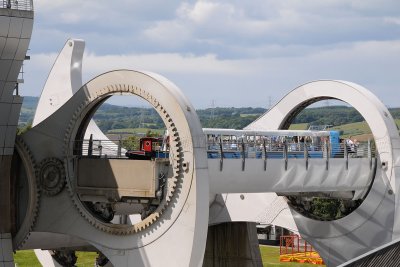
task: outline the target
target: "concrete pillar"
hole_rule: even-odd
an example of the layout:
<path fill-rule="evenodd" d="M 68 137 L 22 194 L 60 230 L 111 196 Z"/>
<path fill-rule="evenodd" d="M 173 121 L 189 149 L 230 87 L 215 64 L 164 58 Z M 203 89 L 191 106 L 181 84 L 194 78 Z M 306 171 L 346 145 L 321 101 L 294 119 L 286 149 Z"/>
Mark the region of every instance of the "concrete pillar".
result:
<path fill-rule="evenodd" d="M 232 223 L 225 223 L 209 227 L 207 241 L 206 250 L 203 265 L 205 267 L 263 267 L 258 241 L 256 227 L 256 223 L 236 222 Z"/>
<path fill-rule="evenodd" d="M 12 241 L 11 234 L 4 234 L 0 233 L 0 267 L 14 267 L 13 254 Z"/>
<path fill-rule="evenodd" d="M 11 232 L 11 181 L 10 176 L 11 164 L 12 156 L 0 156 L 0 219 L 0 233 L 7 233 Z"/>
<path fill-rule="evenodd" d="M 12 238 L 11 233 L 12 228 L 11 219 L 11 184 L 10 173 L 12 156 L 0 156 L 0 267 L 14 267 L 13 256 Z"/>

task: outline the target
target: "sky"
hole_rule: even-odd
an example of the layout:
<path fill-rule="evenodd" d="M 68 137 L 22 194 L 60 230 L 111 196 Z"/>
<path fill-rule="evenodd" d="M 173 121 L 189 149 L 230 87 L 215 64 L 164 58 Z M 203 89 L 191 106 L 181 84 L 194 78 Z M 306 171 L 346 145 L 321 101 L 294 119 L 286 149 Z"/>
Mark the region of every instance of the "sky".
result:
<path fill-rule="evenodd" d="M 56 57 L 68 38 L 85 39 L 86 47 L 83 63 L 83 83 L 104 72 L 114 69 L 125 69 L 144 70 L 158 73 L 166 77 L 178 86 L 190 100 L 196 108 L 205 108 L 213 106 L 236 107 L 266 107 L 275 103 L 296 87 L 313 80 L 328 79 L 346 80 L 360 84 L 373 92 L 389 107 L 400 107 L 400 0 L 247 0 L 192 1 L 160 0 L 117 0 L 113 1 L 95 0 L 34 0 L 35 20 L 29 54 L 32 59 L 25 64 L 25 82 L 21 90 L 24 95 L 39 96 Z M 135 101 L 116 98 L 113 104 L 135 105 Z"/>

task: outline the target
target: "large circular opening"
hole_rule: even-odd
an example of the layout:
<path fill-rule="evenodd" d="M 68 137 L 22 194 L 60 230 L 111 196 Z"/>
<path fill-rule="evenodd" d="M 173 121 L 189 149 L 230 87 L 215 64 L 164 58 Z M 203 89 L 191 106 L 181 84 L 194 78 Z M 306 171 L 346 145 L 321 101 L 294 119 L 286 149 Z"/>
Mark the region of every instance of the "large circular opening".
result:
<path fill-rule="evenodd" d="M 357 164 L 367 163 L 368 168 L 361 169 L 362 173 L 354 174 L 362 176 L 368 177 L 365 187 L 359 189 L 330 191 L 293 193 L 283 194 L 287 199 L 290 206 L 302 215 L 316 220 L 329 221 L 340 219 L 348 215 L 359 207 L 367 195 L 374 179 L 376 167 L 375 142 L 373 136 L 369 127 L 362 115 L 355 109 L 344 102 L 330 98 L 316 98 L 303 103 L 293 110 L 292 113 L 287 115 L 286 119 L 281 125 L 281 129 L 321 131 L 326 131 L 327 135 L 323 140 L 320 138 L 312 138 L 305 145 L 311 151 L 320 150 L 325 152 L 322 157 L 326 159 L 326 165 L 327 171 L 335 165 L 331 164 L 335 161 L 342 162 L 346 167 L 345 171 L 347 171 Z M 290 141 L 294 143 L 300 143 L 301 137 Z M 346 185 L 346 181 L 338 186 Z"/>
<path fill-rule="evenodd" d="M 166 112 L 162 112 L 141 98 L 130 94 L 123 97 L 108 96 L 94 105 L 80 126 L 74 142 L 74 155 L 76 163 L 75 174 L 76 180 L 73 184 L 75 193 L 83 208 L 91 215 L 86 217 L 96 226 L 103 230 L 117 234 L 128 234 L 137 232 L 149 226 L 160 216 L 174 192 L 176 180 L 179 175 L 180 161 L 175 164 L 177 151 L 170 149 L 170 142 L 173 137 L 167 129 L 171 127 L 172 121 Z M 167 120 L 170 124 L 166 125 Z"/>

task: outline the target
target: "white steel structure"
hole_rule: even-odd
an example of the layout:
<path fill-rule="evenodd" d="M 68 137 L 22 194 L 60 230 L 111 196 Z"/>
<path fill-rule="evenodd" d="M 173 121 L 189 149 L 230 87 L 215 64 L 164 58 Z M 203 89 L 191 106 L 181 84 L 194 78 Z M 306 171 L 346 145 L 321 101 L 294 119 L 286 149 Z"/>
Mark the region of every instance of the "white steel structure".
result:
<path fill-rule="evenodd" d="M 36 249 L 59 251 L 57 257 L 50 257 L 48 252 L 37 251 L 44 266 L 59 266 L 54 258 L 69 260 L 72 251 L 81 250 L 99 251 L 107 260 L 99 265 L 113 266 L 202 266 L 206 247 L 208 227 L 222 223 L 245 222 L 266 222 L 298 230 L 300 234 L 315 246 L 329 266 L 335 266 L 400 237 L 399 203 L 400 155 L 400 137 L 394 121 L 386 107 L 366 89 L 352 83 L 341 81 L 317 81 L 300 86 L 287 95 L 272 109 L 242 131 L 219 129 L 203 129 L 191 103 L 173 83 L 154 73 L 125 70 L 116 70 L 101 74 L 82 86 L 81 70 L 84 41 L 69 39 L 58 57 L 42 93 L 32 129 L 21 135 L 14 143 L 17 115 L 21 101 L 19 97 L 12 96 L 11 84 L 14 84 L 26 51 L 32 25 L 30 17 L 15 20 L 21 34 L 13 39 L 27 39 L 23 48 L 14 47 L 5 36 L 3 51 L 14 51 L 14 58 L 9 60 L 7 52 L 1 60 L 3 83 L 1 109 L 15 111 L 1 114 L 2 127 L 0 132 L 3 144 L 1 158 L 0 192 L 10 192 L 0 196 L 0 207 L 4 207 L 0 223 L 0 267 L 12 265 L 11 250 Z M 310 158 L 308 149 L 299 150 L 304 157 L 290 157 L 289 147 L 285 143 L 279 157 L 268 158 L 277 151 L 268 150 L 265 141 L 270 136 L 287 136 L 291 134 L 287 129 L 294 117 L 307 105 L 323 99 L 339 99 L 355 107 L 368 122 L 376 143 L 376 157 L 368 150 L 367 157 L 349 158 L 344 149 L 342 157 L 330 158 L 329 149 L 321 150 L 321 157 Z M 169 156 L 164 158 L 142 161 L 96 156 L 82 153 L 85 134 L 90 133 L 104 140 L 104 135 L 91 121 L 94 111 L 107 99 L 115 94 L 134 95 L 147 101 L 160 115 L 169 133 Z M 364 199 L 363 203 L 354 211 L 342 219 L 324 222 L 308 218 L 294 210 L 290 211 L 283 197 L 276 195 L 306 194 L 311 195 L 328 194 L 343 198 Z M 223 138 L 219 138 L 219 147 L 208 143 L 210 136 L 234 135 L 238 142 L 223 144 Z M 234 151 L 231 158 L 224 157 L 224 145 Z M 326 136 L 326 132 L 313 133 L 306 132 L 295 134 Z M 1 20 L 13 21 L 8 14 Z M 245 264 L 256 267 L 260 262 Z"/>
<path fill-rule="evenodd" d="M 55 194 L 47 192 L 35 209 L 40 209 L 45 202 L 47 213 L 34 212 L 29 216 L 34 223 L 30 230 L 18 235 L 15 241 L 19 249 L 37 248 L 40 243 L 42 248 L 95 246 L 116 266 L 129 266 L 131 260 L 138 264 L 137 257 L 141 258 L 140 264 L 144 266 L 174 265 L 187 266 L 201 264 L 204 251 L 207 226 L 225 222 L 245 221 L 262 222 L 264 212 L 269 209 L 272 214 L 271 203 L 278 203 L 276 197 L 262 192 L 297 193 L 358 191 L 368 193 L 364 202 L 355 212 L 340 220 L 329 222 L 321 222 L 309 219 L 293 211 L 296 227 L 286 212 L 286 217 L 278 211 L 274 219 L 281 225 L 291 228 L 298 227 L 301 234 L 317 247 L 328 265 L 336 265 L 354 257 L 393 238 L 391 229 L 395 229 L 394 211 L 395 205 L 395 188 L 391 188 L 391 182 L 395 185 L 398 132 L 386 108 L 366 90 L 358 86 L 340 81 L 322 81 L 310 83 L 296 89 L 262 117 L 243 131 L 202 129 L 197 119 L 193 108 L 176 88 L 164 78 L 153 74 L 121 70 L 103 74 L 83 86 L 51 115 L 43 116 L 43 120 L 30 131 L 22 136 L 24 149 L 32 155 L 26 164 L 31 165 L 35 162 L 50 162 L 49 158 L 57 158 L 65 164 L 57 167 L 64 171 L 68 191 L 57 187 Z M 137 95 L 150 102 L 163 118 L 168 129 L 175 137 L 173 147 L 178 147 L 171 159 L 177 175 L 168 178 L 171 184 L 163 204 L 149 217 L 142 222 L 130 225 L 106 224 L 98 220 L 82 205 L 76 184 L 77 174 L 75 170 L 74 144 L 83 134 L 82 125 L 87 125 L 92 110 L 106 98 L 117 93 Z M 347 169 L 343 158 L 331 158 L 327 164 L 325 158 L 310 159 L 305 169 L 305 159 L 289 159 L 286 168 L 282 159 L 269 159 L 270 166 L 264 169 L 263 161 L 258 158 L 247 158 L 243 166 L 243 158 L 224 160 L 222 169 L 220 159 L 206 159 L 206 134 L 253 135 L 286 135 L 285 128 L 293 114 L 307 103 L 321 99 L 321 94 L 326 98 L 341 99 L 357 108 L 369 123 L 376 141 L 379 165 L 376 170 L 370 167 L 370 158 L 350 158 Z M 376 212 L 385 213 L 372 221 L 370 217 Z M 370 235 L 376 230 L 382 240 Z M 52 149 L 43 153 L 44 144 Z M 176 256 L 170 256 L 173 251 L 180 251 Z M 181 243 L 186 250 L 183 258 Z M 164 257 L 158 257 L 163 251 L 167 253 Z M 354 238 L 354 234 L 359 230 L 361 234 Z M 386 222 L 375 223 L 380 218 Z M 64 209 L 60 209 L 60 203 L 64 203 Z M 44 240 L 52 240 L 50 246 Z M 281 210 L 286 206 L 280 203 Z M 393 220 L 388 222 L 391 213 Z M 386 205 L 384 210 L 378 206 Z M 364 107 L 369 103 L 367 112 Z M 34 196 L 38 193 L 31 189 Z M 47 216 L 53 212 L 56 216 Z M 69 236 L 66 243 L 64 236 Z M 117 251 L 124 251 L 123 256 Z M 50 219 L 52 227 L 49 232 Z M 41 163 L 42 168 L 48 165 Z M 311 229 L 322 229 L 317 232 Z"/>

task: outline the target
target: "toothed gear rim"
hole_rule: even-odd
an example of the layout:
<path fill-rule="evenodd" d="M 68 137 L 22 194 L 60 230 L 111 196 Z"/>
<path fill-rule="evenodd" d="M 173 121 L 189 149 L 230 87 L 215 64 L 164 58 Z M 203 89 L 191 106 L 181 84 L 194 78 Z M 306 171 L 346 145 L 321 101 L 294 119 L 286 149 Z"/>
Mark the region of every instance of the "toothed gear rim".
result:
<path fill-rule="evenodd" d="M 34 228 L 38 214 L 39 206 L 40 194 L 40 190 L 37 183 L 36 178 L 36 165 L 35 160 L 29 148 L 26 144 L 21 137 L 17 137 L 15 145 L 16 151 L 21 159 L 27 175 L 29 190 L 29 198 L 27 210 L 25 217 L 17 233 L 13 239 L 15 249 L 19 249 L 25 244 Z"/>
<path fill-rule="evenodd" d="M 38 176 L 43 193 L 48 196 L 54 196 L 60 193 L 63 189 L 65 185 L 65 171 L 64 166 L 62 161 L 56 158 L 48 158 L 43 160 L 42 160 L 39 166 L 39 172 Z"/>
<path fill-rule="evenodd" d="M 75 182 L 75 177 L 70 177 L 71 172 L 67 172 L 66 182 L 68 190 L 75 206 L 83 217 L 92 225 L 98 229 L 114 235 L 129 235 L 137 233 L 145 229 L 157 221 L 168 206 L 171 200 L 176 193 L 175 189 L 182 181 L 181 177 L 183 172 L 182 164 L 183 160 L 183 148 L 178 130 L 172 118 L 166 109 L 161 105 L 157 99 L 144 89 L 139 87 L 126 84 L 116 84 L 107 86 L 97 92 L 95 96 L 91 96 L 91 99 L 87 99 L 76 109 L 66 132 L 64 147 L 64 152 L 67 163 L 73 165 L 74 158 L 72 154 L 74 139 L 74 130 L 79 129 L 80 125 L 85 122 L 84 116 L 89 113 L 93 103 L 102 101 L 105 98 L 116 94 L 127 93 L 138 96 L 149 102 L 158 113 L 162 119 L 170 135 L 170 153 L 172 153 L 173 157 L 170 156 L 173 173 L 172 177 L 168 179 L 166 188 L 165 197 L 155 211 L 142 221 L 133 225 L 110 224 L 102 222 L 95 218 L 84 206 L 78 196 L 74 188 Z"/>

